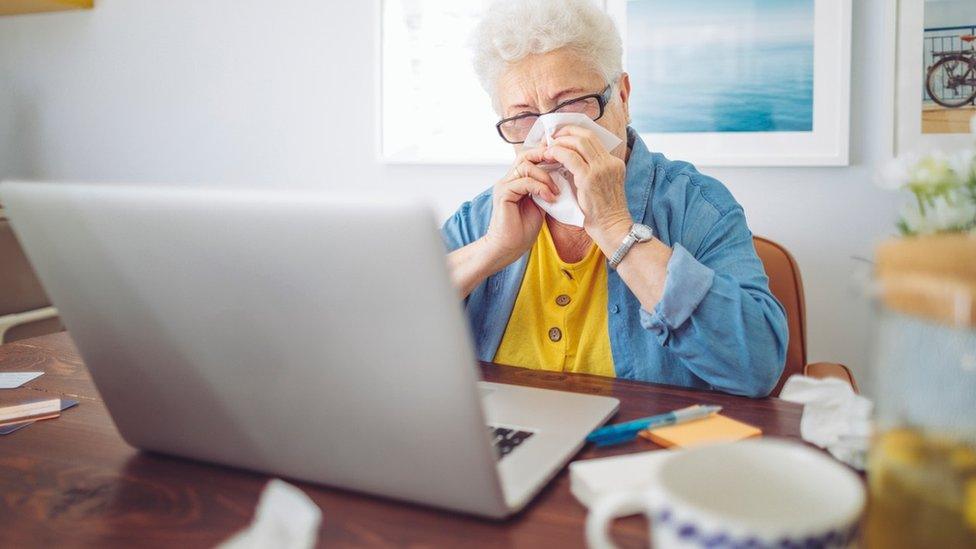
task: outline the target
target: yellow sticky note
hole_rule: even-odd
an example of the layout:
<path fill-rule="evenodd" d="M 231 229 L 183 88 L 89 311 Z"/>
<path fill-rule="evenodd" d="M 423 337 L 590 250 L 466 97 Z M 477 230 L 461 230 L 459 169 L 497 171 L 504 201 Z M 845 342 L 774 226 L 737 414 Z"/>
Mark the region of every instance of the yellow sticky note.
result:
<path fill-rule="evenodd" d="M 709 417 L 676 425 L 667 426 L 639 432 L 641 436 L 665 447 L 688 447 L 721 442 L 730 442 L 752 437 L 761 436 L 762 432 L 759 428 L 737 421 L 722 415 L 717 414 Z"/>

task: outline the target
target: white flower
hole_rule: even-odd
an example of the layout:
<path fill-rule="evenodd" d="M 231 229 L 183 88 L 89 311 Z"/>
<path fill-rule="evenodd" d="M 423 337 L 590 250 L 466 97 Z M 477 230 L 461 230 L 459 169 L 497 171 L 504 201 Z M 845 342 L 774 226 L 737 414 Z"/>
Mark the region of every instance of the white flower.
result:
<path fill-rule="evenodd" d="M 962 184 L 972 180 L 976 180 L 976 149 L 965 149 L 953 155 L 948 159 L 948 163 L 952 171 L 958 176 Z"/>
<path fill-rule="evenodd" d="M 899 156 L 876 172 L 875 180 L 880 187 L 894 190 L 906 189 L 914 196 L 914 200 L 904 206 L 899 227 L 904 234 L 930 234 L 942 232 L 976 232 L 976 149 L 970 148 L 951 155 L 936 151 L 921 157 L 908 155 Z M 976 116 L 971 126 L 976 132 Z"/>
<path fill-rule="evenodd" d="M 876 174 L 875 181 L 876 185 L 883 189 L 892 190 L 898 190 L 904 187 L 909 183 L 910 177 L 910 167 L 917 162 L 917 158 L 913 155 L 903 155 L 895 158 L 885 164 Z"/>
<path fill-rule="evenodd" d="M 934 198 L 926 207 L 925 213 L 920 212 L 916 204 L 912 203 L 907 204 L 903 211 L 902 219 L 906 228 L 912 233 L 921 235 L 932 234 L 937 232 L 958 230 L 968 227 L 976 218 L 976 203 L 958 196 L 951 203 L 944 195 Z"/>
<path fill-rule="evenodd" d="M 949 158 L 946 154 L 940 151 L 936 151 L 926 156 L 909 168 L 909 185 L 914 189 L 934 191 L 939 188 L 952 187 L 958 185 L 961 179 L 951 168 Z"/>

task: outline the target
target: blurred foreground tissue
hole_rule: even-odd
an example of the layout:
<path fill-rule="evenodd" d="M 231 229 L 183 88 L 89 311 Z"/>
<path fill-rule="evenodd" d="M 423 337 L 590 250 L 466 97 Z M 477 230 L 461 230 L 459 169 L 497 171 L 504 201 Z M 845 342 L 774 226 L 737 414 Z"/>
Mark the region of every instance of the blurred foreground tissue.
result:
<path fill-rule="evenodd" d="M 864 470 L 872 429 L 871 416 L 873 405 L 871 401 L 855 393 L 850 385 L 842 380 L 830 378 L 818 379 L 794 374 L 786 381 L 780 395 L 781 399 L 804 405 L 800 428 L 802 438 L 807 441 L 827 450 L 836 458 L 858 469 Z"/>
<path fill-rule="evenodd" d="M 553 134 L 566 125 L 572 125 L 592 130 L 596 135 L 607 151 L 611 151 L 622 142 L 618 137 L 592 120 L 582 113 L 550 113 L 539 117 L 525 138 L 524 145 L 528 149 L 544 144 L 549 145 L 553 143 Z M 549 172 L 560 191 L 555 202 L 551 203 L 533 195 L 532 198 L 540 208 L 561 223 L 583 227 L 584 215 L 576 200 L 575 187 L 571 184 L 573 175 L 560 164 L 540 164 L 539 167 Z"/>
<path fill-rule="evenodd" d="M 306 494 L 296 487 L 275 478 L 267 484 L 260 498 L 251 524 L 220 545 L 217 549 L 254 549 L 270 547 L 285 549 L 310 549 L 316 545 L 322 516 L 320 510 Z"/>

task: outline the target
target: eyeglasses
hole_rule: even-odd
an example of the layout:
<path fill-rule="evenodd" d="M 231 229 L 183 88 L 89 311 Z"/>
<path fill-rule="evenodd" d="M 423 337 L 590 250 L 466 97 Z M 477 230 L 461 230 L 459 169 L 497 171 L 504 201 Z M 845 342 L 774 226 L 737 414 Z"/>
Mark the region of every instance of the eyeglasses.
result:
<path fill-rule="evenodd" d="M 603 116 L 605 109 L 611 98 L 612 83 L 599 94 L 591 94 L 568 100 L 557 105 L 551 110 L 545 113 L 523 113 L 500 121 L 496 124 L 496 128 L 502 139 L 511 144 L 519 144 L 523 143 L 528 133 L 540 116 L 557 112 L 564 113 L 581 113 L 596 121 Z"/>

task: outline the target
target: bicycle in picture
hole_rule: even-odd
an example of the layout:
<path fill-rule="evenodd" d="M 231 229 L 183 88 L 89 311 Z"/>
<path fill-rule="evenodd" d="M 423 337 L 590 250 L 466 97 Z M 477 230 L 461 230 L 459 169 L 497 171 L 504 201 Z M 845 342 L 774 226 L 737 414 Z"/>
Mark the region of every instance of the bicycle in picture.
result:
<path fill-rule="evenodd" d="M 935 103 L 947 108 L 957 108 L 972 104 L 976 98 L 976 35 L 966 35 L 959 37 L 962 42 L 971 45 L 969 50 L 934 52 L 933 55 L 936 60 L 927 70 L 925 84 L 928 95 Z"/>

